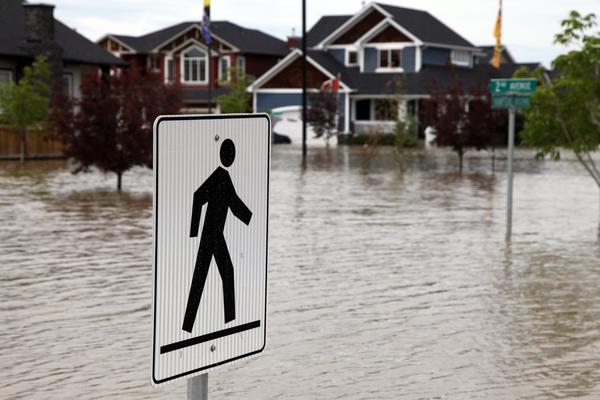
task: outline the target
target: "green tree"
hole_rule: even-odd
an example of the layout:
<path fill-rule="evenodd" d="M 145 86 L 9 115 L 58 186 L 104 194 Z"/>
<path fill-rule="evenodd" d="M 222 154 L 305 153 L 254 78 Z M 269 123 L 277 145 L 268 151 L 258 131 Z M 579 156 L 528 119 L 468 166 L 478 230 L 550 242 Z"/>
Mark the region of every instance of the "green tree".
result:
<path fill-rule="evenodd" d="M 24 77 L 17 83 L 11 83 L 0 86 L 0 108 L 2 111 L 2 121 L 8 125 L 10 129 L 19 133 L 20 137 L 20 161 L 23 162 L 28 155 L 27 146 L 27 133 L 32 126 L 45 122 L 48 115 L 49 100 L 51 92 L 50 87 L 51 72 L 45 56 L 37 56 L 32 65 L 24 68 Z"/>
<path fill-rule="evenodd" d="M 239 74 L 236 68 L 230 68 L 228 71 L 228 76 L 232 79 L 225 81 L 221 81 L 220 83 L 225 86 L 229 86 L 232 90 L 228 93 L 219 96 L 216 100 L 222 113 L 242 113 L 249 112 L 251 107 L 251 95 L 245 91 L 251 83 L 251 77 L 241 72 Z"/>
<path fill-rule="evenodd" d="M 568 45 L 574 49 L 556 58 L 552 64 L 554 71 L 551 82 L 544 78 L 544 71 L 540 68 L 533 73 L 522 70 L 517 71 L 516 77 L 535 77 L 542 84 L 532 96 L 532 108 L 524 111 L 526 117 L 526 127 L 521 133 L 524 143 L 538 149 L 537 158 L 548 156 L 558 161 L 562 149 L 567 149 L 572 151 L 600 189 L 600 170 L 592 155 L 600 147 L 600 34 L 597 30 L 596 16 L 592 13 L 584 16 L 573 10 L 561 24 L 563 31 L 555 35 L 555 44 Z"/>

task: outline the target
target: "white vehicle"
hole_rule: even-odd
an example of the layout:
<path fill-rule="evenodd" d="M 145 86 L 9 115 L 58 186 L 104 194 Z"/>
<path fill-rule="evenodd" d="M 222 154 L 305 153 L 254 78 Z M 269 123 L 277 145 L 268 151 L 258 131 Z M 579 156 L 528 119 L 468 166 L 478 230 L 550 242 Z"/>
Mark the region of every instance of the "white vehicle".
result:
<path fill-rule="evenodd" d="M 302 145 L 302 120 L 301 116 L 302 110 L 302 106 L 287 106 L 274 109 L 271 112 L 273 127 L 273 132 L 289 137 L 293 145 Z M 328 140 L 325 136 L 317 138 L 312 128 L 309 124 L 307 127 L 307 146 L 312 147 L 337 146 L 337 130 Z"/>

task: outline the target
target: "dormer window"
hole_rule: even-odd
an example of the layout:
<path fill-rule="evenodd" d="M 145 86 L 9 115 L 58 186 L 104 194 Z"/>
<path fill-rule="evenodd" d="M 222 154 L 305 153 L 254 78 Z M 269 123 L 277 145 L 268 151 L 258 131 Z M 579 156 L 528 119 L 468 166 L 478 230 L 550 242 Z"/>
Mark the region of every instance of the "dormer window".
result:
<path fill-rule="evenodd" d="M 379 68 L 386 69 L 397 69 L 401 68 L 401 49 L 379 49 Z"/>
<path fill-rule="evenodd" d="M 471 64 L 471 56 L 469 52 L 468 51 L 460 50 L 452 50 L 451 55 L 451 60 L 452 64 L 460 66 L 470 66 Z"/>
<path fill-rule="evenodd" d="M 358 52 L 356 51 L 351 50 L 347 51 L 347 65 L 350 66 L 354 66 L 358 65 Z"/>
<path fill-rule="evenodd" d="M 184 84 L 185 83 L 207 83 L 207 54 L 198 47 L 193 47 L 183 53 L 182 74 Z"/>

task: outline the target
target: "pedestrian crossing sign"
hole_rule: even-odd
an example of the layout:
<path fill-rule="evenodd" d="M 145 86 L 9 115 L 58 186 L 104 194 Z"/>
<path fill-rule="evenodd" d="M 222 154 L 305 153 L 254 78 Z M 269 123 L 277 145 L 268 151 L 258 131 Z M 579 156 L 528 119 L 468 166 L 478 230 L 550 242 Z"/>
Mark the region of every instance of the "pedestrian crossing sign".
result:
<path fill-rule="evenodd" d="M 158 117 L 154 125 L 153 141 L 154 145 L 153 250 L 153 323 L 152 384 L 156 386 L 205 373 L 219 366 L 260 353 L 266 345 L 268 218 L 271 124 L 267 114 L 235 114 L 231 115 L 186 115 Z"/>

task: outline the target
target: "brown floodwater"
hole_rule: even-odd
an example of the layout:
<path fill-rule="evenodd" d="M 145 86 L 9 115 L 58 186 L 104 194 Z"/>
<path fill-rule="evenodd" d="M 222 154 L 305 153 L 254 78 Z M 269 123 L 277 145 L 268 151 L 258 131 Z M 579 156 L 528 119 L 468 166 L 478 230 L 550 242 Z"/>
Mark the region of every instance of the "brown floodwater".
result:
<path fill-rule="evenodd" d="M 268 341 L 264 354 L 209 374 L 209 399 L 490 399 L 600 398 L 600 264 L 598 188 L 575 161 L 539 162 L 527 151 L 517 152 L 515 183 L 514 237 L 511 245 L 504 242 L 506 177 L 504 160 L 497 160 L 494 174 L 487 153 L 468 153 L 464 173 L 457 174 L 454 154 L 442 150 L 408 152 L 401 160 L 385 147 L 374 153 L 361 148 L 311 149 L 306 169 L 302 168 L 298 147 L 275 147 L 272 151 Z M 115 193 L 116 177 L 99 173 L 72 175 L 66 161 L 0 163 L 0 362 L 0 399 L 185 399 L 186 383 L 178 383 L 156 390 L 150 387 L 152 262 L 152 171 L 139 168 L 124 174 L 124 193 Z"/>

